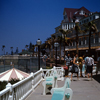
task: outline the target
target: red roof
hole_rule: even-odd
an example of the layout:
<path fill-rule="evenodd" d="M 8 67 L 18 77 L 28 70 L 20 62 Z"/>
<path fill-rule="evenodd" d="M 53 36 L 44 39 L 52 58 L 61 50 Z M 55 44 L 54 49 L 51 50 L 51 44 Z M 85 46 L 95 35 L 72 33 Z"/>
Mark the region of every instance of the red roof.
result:
<path fill-rule="evenodd" d="M 88 13 L 87 14 L 91 12 L 84 7 L 82 7 L 78 9 L 72 8 L 64 8 L 64 12 L 68 13 L 67 14 L 67 16 L 69 20 L 69 23 L 70 21 L 71 23 L 70 18 L 73 19 L 73 15 L 75 15 L 78 16 L 76 15 L 83 16 L 85 15 L 81 15 L 78 13 L 82 10 L 86 12 L 84 13 Z M 77 14 L 74 13 L 77 12 Z"/>
<path fill-rule="evenodd" d="M 86 13 L 90 13 L 90 11 L 84 7 L 81 7 L 78 11 L 84 10 Z"/>

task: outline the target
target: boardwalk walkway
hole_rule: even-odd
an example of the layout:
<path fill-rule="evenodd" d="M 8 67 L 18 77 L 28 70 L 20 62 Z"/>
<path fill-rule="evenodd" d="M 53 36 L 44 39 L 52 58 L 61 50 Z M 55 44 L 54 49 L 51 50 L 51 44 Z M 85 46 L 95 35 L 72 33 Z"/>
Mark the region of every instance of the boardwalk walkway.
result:
<path fill-rule="evenodd" d="M 100 100 L 100 83 L 99 83 L 93 79 L 92 81 L 88 81 L 87 78 L 81 78 L 79 79 L 81 80 L 77 81 L 76 77 L 74 77 L 72 82 L 71 83 L 71 87 L 73 91 L 73 95 L 72 100 Z M 26 100 L 51 100 L 51 97 L 53 96 L 49 95 L 44 96 L 42 95 L 43 89 L 43 87 L 41 83 L 34 91 L 35 92 L 33 92 L 28 96 Z M 64 85 L 64 81 L 62 82 L 63 81 L 58 81 L 58 86 L 60 87 Z"/>

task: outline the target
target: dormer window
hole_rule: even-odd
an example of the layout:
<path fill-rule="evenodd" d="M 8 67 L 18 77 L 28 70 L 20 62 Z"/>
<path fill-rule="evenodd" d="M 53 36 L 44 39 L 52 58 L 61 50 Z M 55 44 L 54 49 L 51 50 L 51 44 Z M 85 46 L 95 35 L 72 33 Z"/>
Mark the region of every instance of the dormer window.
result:
<path fill-rule="evenodd" d="M 73 13 L 76 14 L 77 14 L 77 12 Z"/>
<path fill-rule="evenodd" d="M 84 15 L 85 13 L 82 9 L 80 12 L 81 15 Z"/>
<path fill-rule="evenodd" d="M 64 19 L 68 18 L 67 17 L 67 15 L 64 15 Z"/>

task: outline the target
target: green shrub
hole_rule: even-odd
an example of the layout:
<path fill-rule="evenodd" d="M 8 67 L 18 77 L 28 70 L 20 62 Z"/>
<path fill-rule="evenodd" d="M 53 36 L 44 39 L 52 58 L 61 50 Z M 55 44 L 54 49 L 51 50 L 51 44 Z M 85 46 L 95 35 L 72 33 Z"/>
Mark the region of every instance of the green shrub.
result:
<path fill-rule="evenodd" d="M 13 79 L 13 78 L 8 82 L 11 83 L 12 85 L 20 81 L 19 79 Z"/>
<path fill-rule="evenodd" d="M 1 82 L 0 80 L 0 91 L 1 91 L 6 88 L 6 86 L 8 82 L 6 81 Z"/>
<path fill-rule="evenodd" d="M 0 81 L 0 91 L 1 91 L 6 88 L 7 83 L 11 83 L 12 85 L 20 81 L 19 79 L 14 79 L 12 78 L 11 80 L 7 82 L 8 81 Z"/>

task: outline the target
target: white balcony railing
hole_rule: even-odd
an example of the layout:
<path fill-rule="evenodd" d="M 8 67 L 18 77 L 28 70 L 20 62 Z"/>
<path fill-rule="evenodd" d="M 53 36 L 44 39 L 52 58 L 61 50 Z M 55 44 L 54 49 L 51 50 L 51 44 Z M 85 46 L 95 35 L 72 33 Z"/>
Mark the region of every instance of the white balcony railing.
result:
<path fill-rule="evenodd" d="M 39 84 L 42 80 L 43 79 L 42 76 L 44 75 L 44 71 L 47 71 L 47 69 L 43 69 L 41 68 L 40 70 L 34 73 L 31 73 L 29 77 L 24 79 L 21 81 L 20 81 L 17 83 L 13 85 L 12 86 L 9 82 L 6 86 L 6 89 L 5 89 L 1 91 L 0 92 L 0 100 L 24 100 L 33 90 L 34 92 L 34 90 Z M 56 67 L 57 72 L 59 75 L 59 79 L 61 80 L 65 79 L 63 78 L 64 72 L 63 74 L 64 71 L 62 67 Z M 48 70 L 50 70 L 49 68 Z M 52 68 L 51 70 L 53 70 Z"/>
<path fill-rule="evenodd" d="M 24 79 L 21 81 L 20 81 L 17 83 L 13 85 L 12 86 L 9 82 L 6 86 L 6 89 L 2 90 L 0 93 L 0 100 L 24 100 L 37 86 L 42 80 L 42 76 L 43 70 L 41 69 L 35 73 L 31 73 L 29 77 Z"/>

